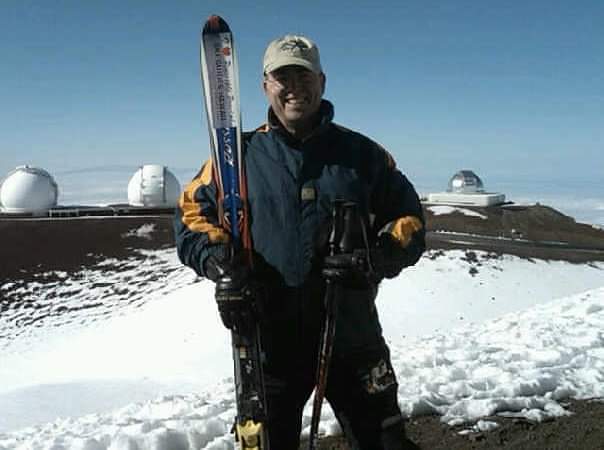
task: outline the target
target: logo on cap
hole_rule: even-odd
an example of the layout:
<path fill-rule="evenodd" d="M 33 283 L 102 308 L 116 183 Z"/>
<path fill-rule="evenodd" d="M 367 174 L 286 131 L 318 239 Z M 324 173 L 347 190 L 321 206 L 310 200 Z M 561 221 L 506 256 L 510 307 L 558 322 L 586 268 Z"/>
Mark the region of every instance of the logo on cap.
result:
<path fill-rule="evenodd" d="M 309 47 L 307 44 L 300 40 L 295 40 L 291 41 L 287 41 L 283 42 L 281 46 L 281 50 L 286 51 L 293 53 L 301 53 L 309 49 Z"/>

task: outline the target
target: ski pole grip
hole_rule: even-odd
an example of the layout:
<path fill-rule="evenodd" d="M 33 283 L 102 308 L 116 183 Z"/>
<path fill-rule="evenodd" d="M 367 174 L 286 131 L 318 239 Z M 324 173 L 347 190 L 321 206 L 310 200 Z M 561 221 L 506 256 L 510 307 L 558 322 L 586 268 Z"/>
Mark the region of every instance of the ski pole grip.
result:
<path fill-rule="evenodd" d="M 331 256 L 341 253 L 351 253 L 357 245 L 359 230 L 363 225 L 356 203 L 340 199 L 335 199 L 332 204 L 332 229 L 329 241 L 329 253 Z"/>
<path fill-rule="evenodd" d="M 328 243 L 329 253 L 332 256 L 339 253 L 339 249 L 342 239 L 344 224 L 343 214 L 344 208 L 346 201 L 341 199 L 335 199 L 332 203 L 332 227 Z"/>
<path fill-rule="evenodd" d="M 358 246 L 359 236 L 358 236 L 361 225 L 362 227 L 362 222 L 358 210 L 357 204 L 353 202 L 346 202 L 343 206 L 343 227 L 342 234 L 339 246 L 339 251 L 342 253 L 352 253 L 354 249 Z"/>

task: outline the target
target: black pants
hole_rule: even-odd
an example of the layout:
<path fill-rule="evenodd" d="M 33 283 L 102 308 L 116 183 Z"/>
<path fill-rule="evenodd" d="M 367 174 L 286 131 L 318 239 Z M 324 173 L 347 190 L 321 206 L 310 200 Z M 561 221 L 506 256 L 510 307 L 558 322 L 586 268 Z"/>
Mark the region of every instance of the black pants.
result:
<path fill-rule="evenodd" d="M 268 322 L 262 327 L 266 361 L 264 366 L 265 382 L 268 407 L 268 426 L 271 449 L 282 450 L 297 450 L 299 446 L 303 409 L 312 392 L 315 383 L 318 343 L 322 320 L 321 303 L 316 298 L 322 294 L 319 286 L 308 286 L 304 289 L 287 289 L 273 297 L 276 302 L 268 307 Z M 382 338 L 379 343 L 349 352 L 335 346 L 329 371 L 326 396 L 353 450 L 402 450 L 404 426 L 397 400 L 397 384 L 390 360 L 389 350 Z"/>
<path fill-rule="evenodd" d="M 400 410 L 397 401 L 397 384 L 387 354 L 378 355 L 372 352 L 347 361 L 335 359 L 330 369 L 326 396 L 353 450 L 398 450 L 403 448 L 404 428 Z M 314 387 L 314 377 L 290 375 L 289 379 L 281 379 L 265 373 L 269 416 L 268 425 L 271 449 L 295 450 L 299 449 L 302 411 Z"/>

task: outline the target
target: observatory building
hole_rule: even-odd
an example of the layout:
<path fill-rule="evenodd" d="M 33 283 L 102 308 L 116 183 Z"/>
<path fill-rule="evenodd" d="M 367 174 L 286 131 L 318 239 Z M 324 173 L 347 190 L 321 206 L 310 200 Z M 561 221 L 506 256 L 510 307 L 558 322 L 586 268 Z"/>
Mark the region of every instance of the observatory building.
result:
<path fill-rule="evenodd" d="M 164 165 L 143 165 L 132 176 L 128 184 L 128 204 L 124 203 L 104 205 L 65 205 L 57 206 L 59 188 L 53 177 L 45 170 L 25 165 L 18 167 L 9 173 L 0 184 L 0 219 L 15 220 L 35 217 L 64 218 L 97 216 L 102 217 L 115 216 L 172 215 L 177 204 L 181 187 L 179 181 Z"/>
<path fill-rule="evenodd" d="M 505 203 L 505 195 L 500 193 L 493 193 L 485 192 L 483 183 L 479 176 L 475 174 L 472 170 L 459 170 L 449 181 L 448 188 L 446 192 L 428 194 L 427 203 L 454 205 L 463 205 L 483 207 L 498 205 Z"/>
<path fill-rule="evenodd" d="M 14 214 L 27 214 L 35 216 L 47 214 L 50 209 L 56 207 L 58 196 L 58 187 L 53 177 L 45 170 L 25 165 L 26 166 L 19 166 L 7 175 L 0 185 L 0 210 L 5 213 Z"/>
<path fill-rule="evenodd" d="M 177 203 L 181 188 L 180 184 L 177 179 L 165 166 L 159 165 L 144 165 L 137 170 L 132 177 L 128 185 L 128 199 L 129 205 L 139 207 L 156 208 L 175 207 Z"/>

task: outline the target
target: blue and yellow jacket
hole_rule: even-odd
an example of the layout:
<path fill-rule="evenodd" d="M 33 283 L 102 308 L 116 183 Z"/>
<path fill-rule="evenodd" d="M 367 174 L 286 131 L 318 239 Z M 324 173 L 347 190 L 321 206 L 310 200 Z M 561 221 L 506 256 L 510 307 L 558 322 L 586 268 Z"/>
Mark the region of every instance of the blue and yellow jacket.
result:
<path fill-rule="evenodd" d="M 308 278 L 318 273 L 317 244 L 324 225 L 330 217 L 332 201 L 336 199 L 350 200 L 357 203 L 371 225 L 370 237 L 374 240 L 379 232 L 390 232 L 409 253 L 409 263 L 416 263 L 424 249 L 424 220 L 418 195 L 409 181 L 397 168 L 391 155 L 377 143 L 362 135 L 333 123 L 333 106 L 324 100 L 321 106 L 321 123 L 312 135 L 301 143 L 280 128 L 276 119 L 269 111 L 269 123 L 253 132 L 244 134 L 244 161 L 247 177 L 251 235 L 255 256 L 261 261 L 259 277 L 291 287 L 303 285 Z M 181 195 L 174 223 L 179 258 L 203 277 L 205 259 L 229 240 L 229 236 L 218 224 L 216 200 L 216 187 L 212 180 L 212 162 L 208 161 Z"/>
<path fill-rule="evenodd" d="M 405 265 L 415 264 L 425 249 L 424 219 L 419 199 L 412 185 L 397 168 L 391 155 L 377 143 L 362 135 L 333 123 L 333 106 L 324 100 L 321 106 L 321 123 L 310 137 L 300 142 L 283 130 L 270 110 L 268 124 L 244 136 L 244 160 L 247 177 L 251 235 L 254 253 L 254 277 L 264 288 L 263 298 L 265 313 L 261 326 L 264 350 L 268 356 L 268 364 L 292 364 L 291 348 L 304 349 L 297 353 L 300 364 L 316 362 L 325 283 L 320 274 L 321 255 L 325 249 L 325 225 L 330 219 L 333 200 L 340 199 L 356 202 L 370 227 L 370 240 L 376 240 L 379 232 L 389 232 L 406 252 Z M 204 277 L 204 262 L 209 255 L 223 253 L 230 236 L 218 225 L 215 185 L 212 180 L 212 164 L 208 161 L 181 195 L 174 222 L 178 253 L 182 262 Z M 374 300 L 377 293 L 377 285 L 370 284 L 363 287 L 340 287 L 347 301 L 339 302 L 334 351 L 334 355 L 349 355 L 369 349 L 379 349 L 385 346 Z"/>

